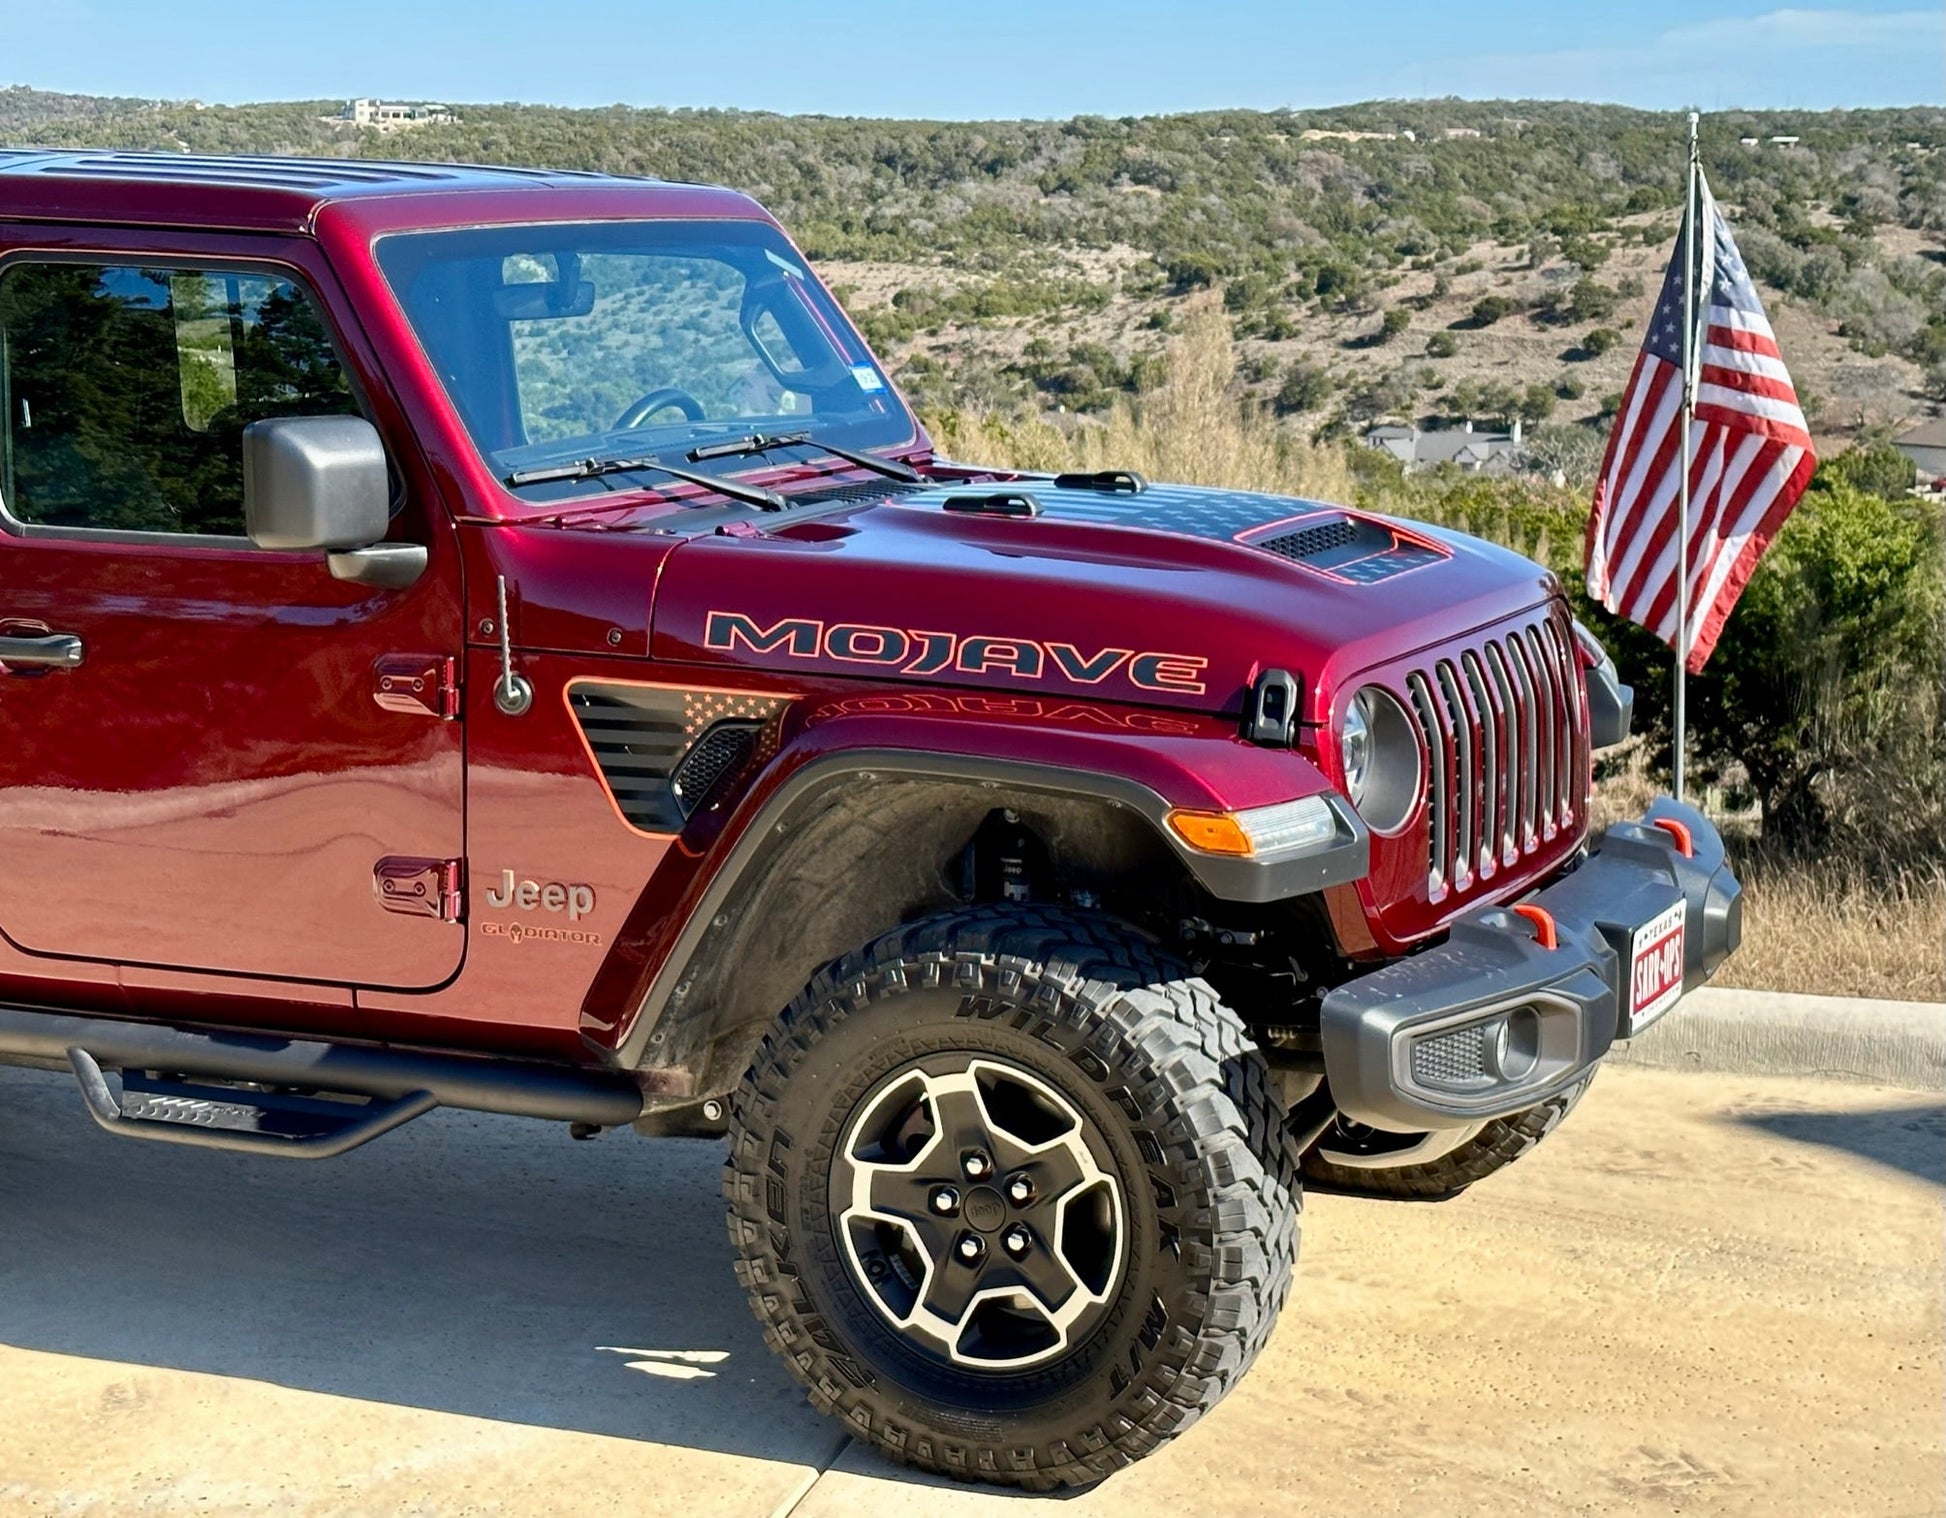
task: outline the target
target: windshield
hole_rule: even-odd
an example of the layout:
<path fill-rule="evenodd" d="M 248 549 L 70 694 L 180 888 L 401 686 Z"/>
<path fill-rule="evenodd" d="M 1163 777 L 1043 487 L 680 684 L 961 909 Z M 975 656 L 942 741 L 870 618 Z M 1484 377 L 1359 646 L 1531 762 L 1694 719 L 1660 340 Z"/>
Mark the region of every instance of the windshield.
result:
<path fill-rule="evenodd" d="M 660 222 L 553 224 L 393 235 L 380 241 L 377 259 L 464 423 L 498 478 L 572 460 L 664 457 L 672 461 L 700 446 L 757 432 L 790 431 L 856 449 L 895 447 L 913 438 L 912 420 L 848 323 L 781 234 L 763 222 Z M 610 488 L 598 477 L 540 483 L 524 493 L 541 500 Z M 727 456 L 707 467 L 713 472 L 749 467 L 746 460 Z"/>

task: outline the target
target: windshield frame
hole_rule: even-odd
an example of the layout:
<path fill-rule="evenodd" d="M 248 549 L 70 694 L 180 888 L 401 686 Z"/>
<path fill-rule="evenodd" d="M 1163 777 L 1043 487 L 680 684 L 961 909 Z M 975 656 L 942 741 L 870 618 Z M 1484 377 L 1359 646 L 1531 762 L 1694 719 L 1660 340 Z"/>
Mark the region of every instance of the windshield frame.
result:
<path fill-rule="evenodd" d="M 583 232 L 593 239 L 620 239 L 628 227 L 739 228 L 776 263 L 780 254 L 791 260 L 787 273 L 807 287 L 809 312 L 833 341 L 837 357 L 849 367 L 870 366 L 888 412 L 886 434 L 859 441 L 854 426 L 819 427 L 815 413 L 713 418 L 708 431 L 658 440 L 639 431 L 607 431 L 608 447 L 591 451 L 584 445 L 598 434 L 565 441 L 545 461 L 662 456 L 697 474 L 736 480 L 791 475 L 806 485 L 831 472 L 832 455 L 818 455 L 816 441 L 825 435 L 846 446 L 893 459 L 932 449 L 922 424 L 843 307 L 781 226 L 766 216 L 587 214 L 459 224 L 400 226 L 377 230 L 370 240 L 371 266 L 400 316 L 403 331 L 424 363 L 434 396 L 484 479 L 493 482 L 495 515 L 512 521 L 574 514 L 597 503 L 618 513 L 631 508 L 685 510 L 718 502 L 697 500 L 692 486 L 654 473 L 624 471 L 538 485 L 512 486 L 506 478 L 517 467 L 535 467 L 534 459 L 510 467 L 475 431 L 444 377 L 396 269 L 386 259 L 386 244 L 481 236 Z M 791 430 L 811 433 L 810 448 L 690 463 L 688 449 L 766 429 L 769 423 L 788 420 Z M 652 255 L 659 250 L 645 244 L 638 251 Z"/>

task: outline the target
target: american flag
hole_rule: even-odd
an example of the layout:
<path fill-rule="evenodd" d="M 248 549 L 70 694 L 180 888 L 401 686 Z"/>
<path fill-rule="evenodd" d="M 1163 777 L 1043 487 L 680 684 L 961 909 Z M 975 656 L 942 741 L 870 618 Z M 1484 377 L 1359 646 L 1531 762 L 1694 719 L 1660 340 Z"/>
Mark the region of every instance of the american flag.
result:
<path fill-rule="evenodd" d="M 1817 461 L 1797 395 L 1747 269 L 1705 183 L 1701 185 L 1696 284 L 1700 363 L 1691 425 L 1687 669 L 1701 670 L 1752 571 L 1808 484 Z M 1596 487 L 1586 546 L 1587 589 L 1602 604 L 1677 647 L 1677 529 L 1681 447 L 1684 294 L 1681 238 L 1621 402 Z"/>

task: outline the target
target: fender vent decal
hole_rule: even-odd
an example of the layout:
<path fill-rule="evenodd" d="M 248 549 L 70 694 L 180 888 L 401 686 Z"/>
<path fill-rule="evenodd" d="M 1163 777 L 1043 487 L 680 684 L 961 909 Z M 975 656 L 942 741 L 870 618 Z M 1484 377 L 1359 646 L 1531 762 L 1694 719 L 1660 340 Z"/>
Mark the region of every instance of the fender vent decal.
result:
<path fill-rule="evenodd" d="M 603 682 L 575 682 L 569 689 L 570 707 L 615 806 L 625 820 L 646 833 L 677 833 L 711 792 L 774 750 L 774 717 L 784 704 L 783 698 L 731 692 L 686 690 Z"/>

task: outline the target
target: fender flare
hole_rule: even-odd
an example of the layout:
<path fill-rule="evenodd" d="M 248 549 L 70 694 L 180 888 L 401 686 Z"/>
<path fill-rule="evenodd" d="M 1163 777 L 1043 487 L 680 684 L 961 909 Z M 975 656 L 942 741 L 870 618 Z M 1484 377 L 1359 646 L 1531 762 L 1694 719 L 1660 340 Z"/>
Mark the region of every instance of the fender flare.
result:
<path fill-rule="evenodd" d="M 630 1069 L 642 1063 L 653 1031 L 680 998 L 709 931 L 735 892 L 771 849 L 833 787 L 895 776 L 1096 801 L 1143 819 L 1205 889 L 1218 900 L 1258 904 L 1298 897 L 1362 878 L 1369 870 L 1370 834 L 1361 819 L 1307 760 L 1289 752 L 1278 757 L 1295 762 L 1286 801 L 1321 795 L 1340 824 L 1338 837 L 1327 849 L 1298 858 L 1269 859 L 1213 855 L 1189 848 L 1165 822 L 1175 803 L 1141 780 L 1101 769 L 914 747 L 874 747 L 832 751 L 799 764 L 763 801 L 732 843 L 691 910 L 617 1044 L 602 1050 L 604 1057 Z"/>

